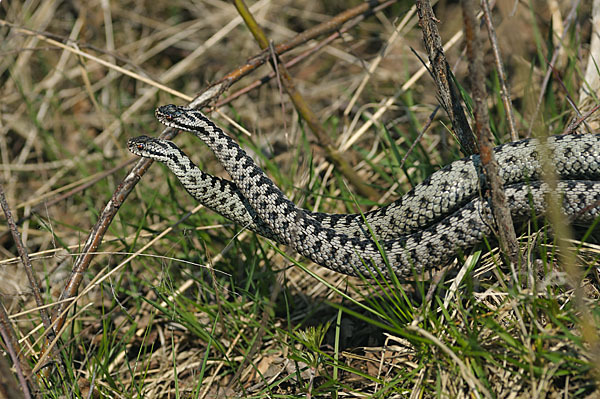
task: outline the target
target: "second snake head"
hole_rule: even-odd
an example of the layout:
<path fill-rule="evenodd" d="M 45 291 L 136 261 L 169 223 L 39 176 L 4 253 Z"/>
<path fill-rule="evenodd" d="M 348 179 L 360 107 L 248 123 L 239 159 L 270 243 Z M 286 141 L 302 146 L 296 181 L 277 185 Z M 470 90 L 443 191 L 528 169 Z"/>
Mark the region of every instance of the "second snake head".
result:
<path fill-rule="evenodd" d="M 166 140 L 145 136 L 137 136 L 139 137 L 130 138 L 127 143 L 128 150 L 134 154 L 146 158 L 148 158 L 162 162 L 173 161 L 174 156 L 178 155 L 181 151 L 173 142 Z"/>

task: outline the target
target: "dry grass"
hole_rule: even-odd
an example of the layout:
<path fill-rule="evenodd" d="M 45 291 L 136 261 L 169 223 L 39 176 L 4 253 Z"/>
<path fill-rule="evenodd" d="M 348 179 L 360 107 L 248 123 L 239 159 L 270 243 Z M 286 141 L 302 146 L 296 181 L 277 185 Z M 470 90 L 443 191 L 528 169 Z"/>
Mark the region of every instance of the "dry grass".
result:
<path fill-rule="evenodd" d="M 417 283 L 382 288 L 307 263 L 194 204 L 167 169 L 155 163 L 121 207 L 87 272 L 58 344 L 64 369 L 41 355 L 43 342 L 40 317 L 7 227 L 0 229 L 0 300 L 7 311 L 27 364 L 36 372 L 37 397 L 366 397 L 583 397 L 597 395 L 594 342 L 581 334 L 578 309 L 545 232 L 526 225 L 521 243 L 532 258 L 524 284 L 512 284 L 510 272 L 492 262 L 493 251 L 483 250 L 456 267 L 461 278 L 446 277 L 440 284 Z M 64 2 L 52 1 L 0 2 L 0 83 L 0 180 L 18 224 L 51 311 L 60 295 L 88 233 L 133 162 L 125 147 L 127 138 L 143 134 L 155 136 L 163 129 L 154 119 L 153 108 L 166 103 L 182 103 L 259 53 L 258 46 L 230 3 L 214 0 L 190 2 Z M 416 16 L 406 18 L 413 3 L 401 1 L 366 19 L 327 46 L 290 69 L 296 85 L 339 150 L 362 178 L 376 190 L 378 205 L 392 201 L 441 166 L 461 157 L 441 111 L 412 153 L 409 149 L 438 104 L 433 84 L 413 50 L 426 60 Z M 597 94 L 599 81 L 585 73 L 590 55 L 600 61 L 600 52 L 590 51 L 591 5 L 583 1 L 570 20 L 571 3 L 550 1 L 499 2 L 492 15 L 509 81 L 518 129 L 524 137 L 531 126 L 557 135 L 576 117 L 568 99 L 588 110 L 598 99 L 579 93 L 582 86 Z M 330 212 L 354 212 L 358 203 L 364 211 L 374 205 L 337 173 L 274 79 L 217 109 L 212 117 L 234 135 L 293 200 L 303 207 Z M 249 4 L 257 21 L 276 45 L 360 2 L 262 0 Z M 443 1 L 434 9 L 457 82 L 469 91 L 462 40 L 460 7 Z M 489 46 L 486 51 L 491 127 L 499 142 L 510 141 Z M 182 134 L 176 141 L 206 171 L 225 176 L 211 153 L 193 138 Z M 266 64 L 223 93 L 222 100 L 271 72 Z M 593 319 L 598 321 L 597 288 L 586 279 L 585 301 Z M 579 253 L 592 268 L 596 251 L 593 234 Z M 282 57 L 287 61 L 325 38 L 321 36 Z M 550 83 L 541 89 L 555 53 Z M 141 255 L 128 260 L 128 255 L 150 243 Z M 543 98 L 537 118 L 533 118 L 538 98 Z M 597 129 L 593 116 L 585 129 Z M 422 301 L 429 289 L 434 299 Z"/>

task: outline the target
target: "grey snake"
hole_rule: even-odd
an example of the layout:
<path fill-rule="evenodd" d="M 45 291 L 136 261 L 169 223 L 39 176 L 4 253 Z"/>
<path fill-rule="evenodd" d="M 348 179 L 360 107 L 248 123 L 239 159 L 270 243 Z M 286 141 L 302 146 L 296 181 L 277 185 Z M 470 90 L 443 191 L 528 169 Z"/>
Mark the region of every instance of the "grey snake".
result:
<path fill-rule="evenodd" d="M 346 215 L 312 213 L 299 208 L 285 196 L 253 161 L 235 142 L 200 111 L 172 105 L 156 109 L 156 117 L 165 125 L 194 133 L 209 146 L 232 178 L 233 182 L 206 174 L 197 168 L 183 152 L 172 142 L 142 136 L 128 140 L 128 149 L 135 154 L 163 162 L 169 167 L 191 195 L 206 206 L 241 225 L 286 245 L 319 264 L 344 274 L 387 277 L 391 271 L 402 279 L 429 269 L 437 269 L 461 252 L 493 235 L 494 224 L 488 201 L 479 195 L 487 188 L 477 155 L 454 162 L 435 173 L 395 202 L 367 213 Z M 560 180 L 556 190 L 563 195 L 563 213 L 579 224 L 589 224 L 599 215 L 600 186 L 600 135 L 566 135 L 549 137 L 547 144 Z M 500 165 L 500 171 L 513 218 L 525 219 L 545 211 L 545 195 L 551 190 L 540 180 L 541 172 L 537 139 L 528 139 L 499 146 L 494 151 Z"/>

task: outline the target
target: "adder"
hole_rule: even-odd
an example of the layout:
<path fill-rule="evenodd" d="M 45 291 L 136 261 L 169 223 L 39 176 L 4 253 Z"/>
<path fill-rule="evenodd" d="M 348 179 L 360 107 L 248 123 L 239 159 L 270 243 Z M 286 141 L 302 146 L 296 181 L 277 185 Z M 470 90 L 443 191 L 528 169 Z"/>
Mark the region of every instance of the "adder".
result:
<path fill-rule="evenodd" d="M 494 224 L 488 201 L 478 194 L 487 188 L 478 155 L 457 161 L 436 172 L 397 201 L 369 213 L 344 215 L 312 213 L 296 207 L 235 142 L 200 111 L 168 104 L 156 110 L 156 116 L 164 125 L 191 132 L 207 143 L 232 178 L 233 182 L 211 176 L 199 170 L 174 143 L 144 136 L 130 139 L 128 147 L 134 154 L 163 162 L 170 168 L 192 196 L 207 206 L 239 224 L 288 246 L 317 263 L 345 274 L 389 277 L 389 272 L 404 278 L 429 269 L 436 269 L 455 257 L 457 252 L 467 250 L 493 234 Z M 600 186 L 600 135 L 567 135 L 550 137 L 547 144 L 553 157 L 553 162 L 560 179 L 556 190 L 563 195 L 563 213 L 579 224 L 590 224 L 599 215 Z M 512 215 L 517 219 L 524 219 L 546 211 L 545 197 L 551 189 L 542 181 L 537 139 L 529 139 L 503 145 L 495 149 Z"/>

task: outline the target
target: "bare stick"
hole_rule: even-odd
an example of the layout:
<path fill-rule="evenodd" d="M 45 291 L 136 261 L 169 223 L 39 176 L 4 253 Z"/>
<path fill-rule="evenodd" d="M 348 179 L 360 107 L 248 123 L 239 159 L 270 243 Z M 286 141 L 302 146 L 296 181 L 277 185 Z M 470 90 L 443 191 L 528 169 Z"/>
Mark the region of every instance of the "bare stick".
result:
<path fill-rule="evenodd" d="M 469 73 L 471 81 L 475 121 L 481 160 L 487 181 L 489 183 L 493 214 L 497 225 L 500 245 L 509 258 L 510 262 L 515 265 L 519 265 L 519 249 L 509 207 L 505 195 L 502 182 L 499 175 L 499 166 L 494 156 L 493 149 L 493 138 L 489 126 L 489 118 L 486 103 L 487 95 L 485 85 L 485 78 L 483 62 L 483 53 L 481 43 L 479 26 L 475 10 L 476 4 L 474 0 L 461 0 L 466 41 L 467 45 L 467 54 L 469 61 Z"/>
<path fill-rule="evenodd" d="M 319 41 L 316 45 L 312 47 L 285 63 L 285 67 L 289 69 L 301 62 L 305 61 L 308 57 L 316 53 L 324 47 L 337 39 L 364 20 L 367 16 L 367 14 L 362 14 L 341 27 L 333 33 L 323 40 Z M 218 101 L 215 107 L 221 107 L 231 102 L 239 97 L 268 82 L 276 76 L 275 72 L 271 70 L 271 72 L 250 84 L 244 88 L 237 91 Z M 396 0 L 389 0 L 376 7 L 374 7 L 373 12 L 379 11 L 396 2 Z M 273 51 L 277 54 L 275 46 Z"/>
<path fill-rule="evenodd" d="M 465 155 L 470 155 L 477 152 L 475 143 L 473 133 L 468 123 L 461 104 L 461 99 L 453 81 L 451 70 L 444 53 L 441 39 L 437 26 L 438 21 L 434 15 L 429 0 L 416 0 L 417 9 L 420 25 L 423 31 L 423 38 L 428 55 L 431 64 L 431 68 L 441 102 L 441 104 L 449 116 L 452 122 L 452 127 Z"/>
<path fill-rule="evenodd" d="M 28 253 L 22 241 L 6 199 L 2 185 L 0 185 L 0 204 L 6 217 L 8 226 L 11 233 L 29 282 L 34 298 L 39 309 L 40 315 L 47 335 L 50 340 L 55 339 L 55 333 L 51 326 L 51 322 L 46 309 L 44 301 L 42 300 L 38 281 L 34 273 Z M 63 377 L 65 374 L 65 370 L 57 347 L 53 352 L 53 359 L 59 367 Z"/>
<path fill-rule="evenodd" d="M 377 6 L 384 3 L 388 5 L 394 4 L 388 1 L 382 0 L 375 0 L 362 3 L 337 15 L 329 20 L 304 31 L 288 41 L 274 46 L 276 55 L 280 55 L 294 48 L 315 38 L 339 29 L 344 23 L 363 14 L 373 12 Z M 229 88 L 232 84 L 262 65 L 270 59 L 270 51 L 266 47 L 260 54 L 252 58 L 245 64 L 227 74 L 218 81 L 209 86 L 208 90 L 215 90 L 220 94 Z M 199 103 L 195 98 L 189 106 L 196 108 Z"/>
<path fill-rule="evenodd" d="M 564 134 L 570 134 L 578 128 L 580 124 L 584 122 L 587 119 L 595 112 L 600 108 L 600 104 L 595 106 L 584 114 L 578 119 L 570 124 L 567 128 L 563 133 Z"/>

